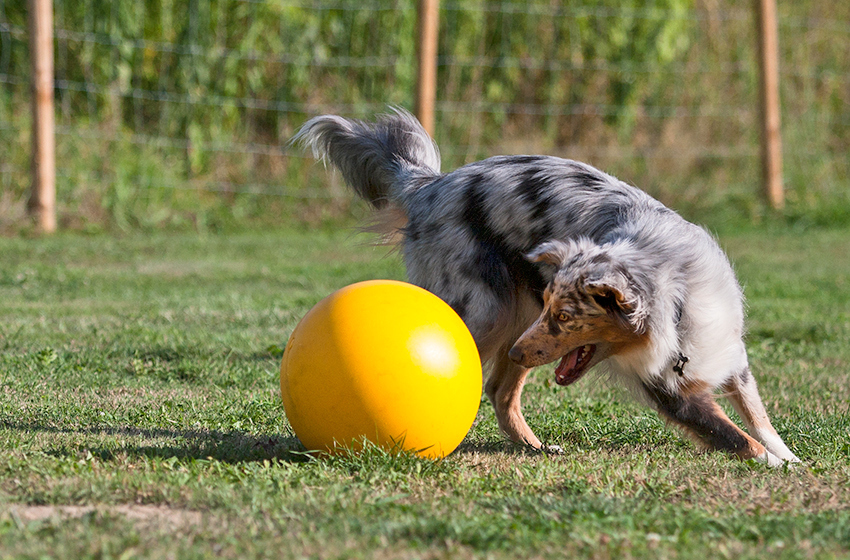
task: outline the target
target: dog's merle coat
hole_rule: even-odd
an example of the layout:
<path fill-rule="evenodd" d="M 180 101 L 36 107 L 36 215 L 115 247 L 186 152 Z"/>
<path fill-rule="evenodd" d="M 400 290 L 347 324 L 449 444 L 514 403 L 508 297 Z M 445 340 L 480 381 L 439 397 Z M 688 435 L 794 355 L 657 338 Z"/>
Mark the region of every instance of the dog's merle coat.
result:
<path fill-rule="evenodd" d="M 773 464 L 797 460 L 772 428 L 749 370 L 744 346 L 742 293 L 727 259 L 712 237 L 642 191 L 585 164 L 548 156 L 495 156 L 442 175 L 438 148 L 413 116 L 399 110 L 370 124 L 329 115 L 309 120 L 295 138 L 339 169 L 349 186 L 386 216 L 395 216 L 409 279 L 447 301 L 465 321 L 492 371 L 486 388 L 503 431 L 513 440 L 541 447 L 520 411 L 520 393 L 529 368 L 562 358 L 555 380 L 568 385 L 599 362 L 640 397 L 704 445 Z M 733 424 L 712 398 L 716 388 L 725 390 L 753 437 Z"/>

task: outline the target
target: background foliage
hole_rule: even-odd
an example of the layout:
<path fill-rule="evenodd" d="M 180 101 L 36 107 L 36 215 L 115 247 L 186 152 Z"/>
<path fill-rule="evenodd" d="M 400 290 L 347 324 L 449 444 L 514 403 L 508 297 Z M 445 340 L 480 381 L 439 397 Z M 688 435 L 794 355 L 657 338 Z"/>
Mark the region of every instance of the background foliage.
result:
<path fill-rule="evenodd" d="M 147 0 L 141 1 L 55 0 L 55 18 L 60 217 L 65 228 L 227 227 L 237 223 L 288 220 L 313 222 L 357 215 L 345 190 L 300 155 L 286 154 L 285 141 L 308 116 L 326 111 L 367 118 L 390 104 L 412 107 L 415 81 L 416 8 L 412 0 L 361 3 L 350 0 Z M 543 152 L 585 160 L 640 186 L 679 209 L 707 220 L 760 219 L 755 48 L 755 30 L 750 3 L 683 0 L 553 2 L 474 1 L 441 3 L 437 139 L 443 150 L 445 170 L 496 153 Z M 850 37 L 850 5 L 822 0 L 807 0 L 779 6 L 785 167 L 790 218 L 807 222 L 849 221 L 850 203 L 847 188 L 850 106 L 850 59 L 845 48 Z M 0 229 L 19 229 L 28 187 L 29 98 L 25 0 L 0 1 Z"/>

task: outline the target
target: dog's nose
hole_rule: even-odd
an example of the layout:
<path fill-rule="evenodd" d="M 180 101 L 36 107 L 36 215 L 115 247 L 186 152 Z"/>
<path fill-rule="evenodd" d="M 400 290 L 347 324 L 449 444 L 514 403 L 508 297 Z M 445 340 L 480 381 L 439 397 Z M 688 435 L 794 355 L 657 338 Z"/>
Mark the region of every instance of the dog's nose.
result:
<path fill-rule="evenodd" d="M 515 345 L 509 350 L 508 355 L 510 359 L 516 363 L 521 364 L 524 359 L 524 352 Z"/>

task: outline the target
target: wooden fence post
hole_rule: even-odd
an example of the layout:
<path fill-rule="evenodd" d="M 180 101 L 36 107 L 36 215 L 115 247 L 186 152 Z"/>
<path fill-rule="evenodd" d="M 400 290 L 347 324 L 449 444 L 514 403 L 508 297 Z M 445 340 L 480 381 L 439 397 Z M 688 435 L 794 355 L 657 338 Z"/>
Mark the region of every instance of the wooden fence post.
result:
<path fill-rule="evenodd" d="M 32 189 L 28 204 L 29 213 L 37 219 L 39 229 L 46 234 L 56 231 L 55 193 L 55 144 L 53 29 L 53 13 L 52 0 L 28 0 L 28 19 L 31 68 L 32 110 L 33 119 L 31 144 L 32 158 Z"/>
<path fill-rule="evenodd" d="M 415 113 L 429 135 L 434 136 L 437 71 L 437 55 L 439 12 L 439 0 L 419 0 L 418 11 L 418 75 Z"/>
<path fill-rule="evenodd" d="M 770 206 L 776 210 L 783 208 L 784 201 L 780 120 L 778 32 L 776 0 L 754 0 L 756 5 L 758 37 L 760 99 L 762 176 L 765 195 Z"/>

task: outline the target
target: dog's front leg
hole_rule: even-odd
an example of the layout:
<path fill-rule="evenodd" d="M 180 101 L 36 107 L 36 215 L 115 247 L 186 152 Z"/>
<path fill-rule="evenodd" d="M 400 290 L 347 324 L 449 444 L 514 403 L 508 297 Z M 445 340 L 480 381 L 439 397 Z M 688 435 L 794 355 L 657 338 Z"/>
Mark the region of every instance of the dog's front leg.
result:
<path fill-rule="evenodd" d="M 521 408 L 521 395 L 525 380 L 530 370 L 515 363 L 509 359 L 506 352 L 501 352 L 494 360 L 492 371 L 486 384 L 485 391 L 494 407 L 499 426 L 503 433 L 514 442 L 530 445 L 536 449 L 541 449 L 542 445 L 524 419 Z"/>
<path fill-rule="evenodd" d="M 765 447 L 734 424 L 715 401 L 712 394 L 708 391 L 686 394 L 671 390 L 661 384 L 653 385 L 645 384 L 644 389 L 657 409 L 663 416 L 684 428 L 687 434 L 696 441 L 712 449 L 725 451 L 734 455 L 743 460 L 754 459 L 772 466 L 783 465 L 783 461 L 768 451 Z"/>
<path fill-rule="evenodd" d="M 723 387 L 727 391 L 727 395 L 734 408 L 744 422 L 748 431 L 772 453 L 783 460 L 795 463 L 800 461 L 796 456 L 785 444 L 772 425 L 759 394 L 755 380 L 748 367 L 744 367 L 738 374 L 732 376 Z"/>

